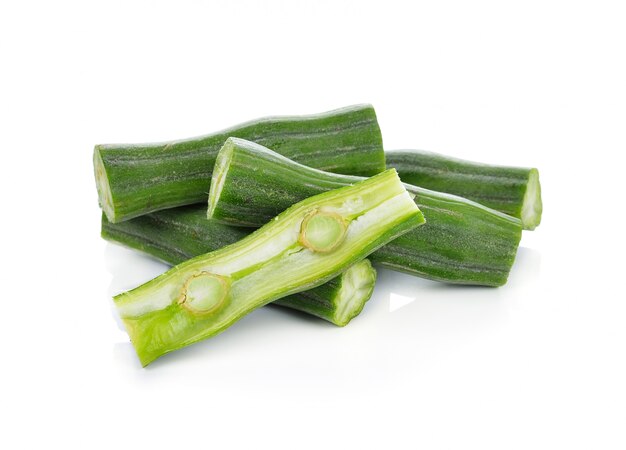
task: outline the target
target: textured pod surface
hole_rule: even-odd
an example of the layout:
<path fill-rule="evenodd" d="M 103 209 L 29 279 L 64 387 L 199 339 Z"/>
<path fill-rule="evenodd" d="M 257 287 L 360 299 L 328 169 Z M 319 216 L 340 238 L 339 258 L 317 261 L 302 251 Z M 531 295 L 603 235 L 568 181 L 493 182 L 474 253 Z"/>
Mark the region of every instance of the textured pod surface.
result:
<path fill-rule="evenodd" d="M 109 222 L 103 213 L 102 219 L 101 234 L 104 238 L 144 252 L 172 265 L 179 264 L 189 259 L 221 248 L 239 241 L 254 230 L 229 226 L 206 218 L 206 206 L 202 204 L 169 209 L 149 214 L 116 224 Z M 376 273 L 368 259 L 356 263 L 337 277 L 318 287 L 282 298 L 272 303 L 313 314 L 339 326 L 344 326 L 359 313 L 371 296 L 375 285 Z"/>
<path fill-rule="evenodd" d="M 515 258 L 522 231 L 520 220 L 461 197 L 407 185 L 407 189 L 415 196 L 415 201 L 424 214 L 427 222 L 424 226 L 415 229 L 372 254 L 370 259 L 392 269 L 435 280 L 463 284 L 498 286 L 505 284 Z M 216 164 L 209 201 L 209 216 L 227 223 L 243 226 L 259 226 L 288 206 L 306 197 L 358 182 L 360 177 L 334 174 L 310 168 L 290 160 L 258 144 L 239 139 L 230 139 L 220 156 L 227 160 Z"/>
<path fill-rule="evenodd" d="M 469 200 L 456 196 L 407 185 L 407 190 L 415 195 L 415 201 L 426 217 L 427 223 L 418 231 L 417 229 L 391 242 L 371 256 L 372 261 L 380 263 L 391 269 L 439 281 L 467 284 L 491 286 L 500 286 L 505 284 L 515 259 L 522 231 L 521 224 L 519 220 Z"/>
<path fill-rule="evenodd" d="M 483 164 L 454 158 L 439 154 L 417 150 L 395 150 L 386 153 L 388 166 L 396 168 L 402 180 L 407 183 L 436 191 L 445 192 L 464 197 L 522 220 L 523 228 L 531 230 L 540 224 L 542 211 L 541 191 L 538 170 L 533 168 L 509 167 Z"/>
<path fill-rule="evenodd" d="M 424 223 L 424 218 L 394 170 L 392 169 L 352 185 L 330 191 L 308 198 L 292 206 L 267 224 L 236 243 L 186 261 L 140 287 L 116 296 L 114 301 L 141 362 L 144 366 L 162 355 L 219 333 L 253 310 L 277 299 L 313 288 L 329 281 L 382 246 L 412 229 Z M 345 237 L 339 245 L 330 252 L 318 252 L 300 245 L 302 222 L 312 211 L 337 214 L 347 223 Z M 187 298 L 193 298 L 196 309 L 184 308 Z"/>
<path fill-rule="evenodd" d="M 206 201 L 212 171 L 217 153 L 228 137 L 239 137 L 255 141 L 272 148 L 278 152 L 304 164 L 332 172 L 370 176 L 385 170 L 385 161 L 381 134 L 373 107 L 369 105 L 357 105 L 315 115 L 302 116 L 268 117 L 249 122 L 212 134 L 195 138 L 160 143 L 140 144 L 109 144 L 97 145 L 94 150 L 94 168 L 100 203 L 110 222 L 118 222 L 163 209 Z"/>

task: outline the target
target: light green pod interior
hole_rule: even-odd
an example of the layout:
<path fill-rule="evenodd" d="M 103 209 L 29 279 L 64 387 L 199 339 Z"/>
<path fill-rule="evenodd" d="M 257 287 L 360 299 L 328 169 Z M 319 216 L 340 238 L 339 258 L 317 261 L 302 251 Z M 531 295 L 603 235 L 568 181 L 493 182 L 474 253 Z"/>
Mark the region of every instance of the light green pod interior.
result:
<path fill-rule="evenodd" d="M 333 213 L 328 213 L 316 210 L 307 216 L 302 223 L 300 235 L 300 243 L 304 246 L 316 252 L 328 252 L 333 250 L 344 240 L 347 226 L 345 220 L 337 214 Z"/>
<path fill-rule="evenodd" d="M 395 237 L 423 223 L 423 216 L 393 169 L 358 183 L 311 197 L 291 207 L 254 233 L 235 243 L 210 253 L 188 260 L 144 285 L 116 297 L 115 302 L 143 365 L 164 354 L 221 332 L 247 313 L 274 300 L 323 284 Z M 356 278 L 346 283 L 346 295 L 357 290 L 360 281 Z M 347 302 L 345 320 L 356 309 Z M 363 281 L 363 290 L 374 285 Z M 223 170 L 228 168 L 227 160 Z"/>
<path fill-rule="evenodd" d="M 184 285 L 178 303 L 180 305 L 191 312 L 198 315 L 209 314 L 215 311 L 224 304 L 227 297 L 230 281 L 225 277 L 206 272 L 201 272 L 191 276 Z"/>
<path fill-rule="evenodd" d="M 541 223 L 542 209 L 541 187 L 539 180 L 539 174 L 537 169 L 532 169 L 529 173 L 528 181 L 523 201 L 521 212 L 521 219 L 524 229 L 529 230 L 533 230 Z"/>

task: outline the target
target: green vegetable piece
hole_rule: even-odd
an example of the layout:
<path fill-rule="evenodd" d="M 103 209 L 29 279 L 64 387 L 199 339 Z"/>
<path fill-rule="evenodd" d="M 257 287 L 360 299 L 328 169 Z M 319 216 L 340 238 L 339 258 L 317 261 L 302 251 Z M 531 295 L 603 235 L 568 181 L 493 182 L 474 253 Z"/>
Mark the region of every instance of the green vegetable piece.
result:
<path fill-rule="evenodd" d="M 385 170 L 385 161 L 381 134 L 373 107 L 369 105 L 357 105 L 320 114 L 303 116 L 268 117 L 249 122 L 215 133 L 195 138 L 160 143 L 142 144 L 104 144 L 95 146 L 93 158 L 96 183 L 101 207 L 111 222 L 119 222 L 151 212 L 183 205 L 206 202 L 208 185 L 217 153 L 227 138 L 231 136 L 249 139 L 271 147 L 276 151 L 304 164 L 333 172 L 370 176 Z"/>
<path fill-rule="evenodd" d="M 424 223 L 424 217 L 399 179 L 396 172 L 392 169 L 350 186 L 320 194 L 297 203 L 279 215 L 272 221 L 242 240 L 218 250 L 186 261 L 144 285 L 115 297 L 114 301 L 141 362 L 145 365 L 162 355 L 221 332 L 249 312 L 272 301 L 325 283 L 391 240 Z M 315 252 L 301 245 L 299 241 L 303 220 L 314 211 L 337 214 L 347 223 L 344 241 L 331 252 Z M 205 272 L 231 280 L 224 301 L 217 301 L 221 289 L 194 289 L 195 303 L 202 306 L 220 304 L 211 314 L 198 314 L 182 306 L 179 300 L 190 284 L 189 280 Z M 211 297 L 206 302 L 201 298 L 203 290 Z"/>
<path fill-rule="evenodd" d="M 240 240 L 250 233 L 253 229 L 228 226 L 215 221 L 206 219 L 206 205 L 200 204 L 159 211 L 116 224 L 109 222 L 103 213 L 101 233 L 103 238 L 144 252 L 172 265 L 178 264 L 199 255 L 213 251 Z M 337 277 L 320 286 L 276 300 L 272 304 L 299 310 L 326 320 L 338 326 L 344 326 L 359 314 L 371 296 L 375 285 L 376 273 L 369 260 L 365 259 L 353 265 Z"/>
<path fill-rule="evenodd" d="M 493 286 L 505 284 L 516 254 L 522 231 L 521 221 L 467 199 L 406 184 L 407 190 L 415 195 L 415 201 L 426 217 L 427 224 L 410 232 L 375 252 L 370 259 L 392 269 L 435 280 L 454 283 Z M 208 210 L 209 217 L 236 226 L 259 226 L 288 206 L 309 196 L 359 182 L 363 178 L 324 172 L 296 163 L 258 144 L 240 139 L 232 138 L 226 142 L 217 162 L 213 175 Z"/>
<path fill-rule="evenodd" d="M 520 219 L 525 230 L 533 230 L 540 224 L 542 212 L 541 190 L 538 170 L 534 168 L 509 167 L 483 164 L 454 158 L 439 154 L 417 150 L 395 150 L 386 153 L 388 166 L 396 168 L 403 181 L 426 188 L 461 196 Z"/>

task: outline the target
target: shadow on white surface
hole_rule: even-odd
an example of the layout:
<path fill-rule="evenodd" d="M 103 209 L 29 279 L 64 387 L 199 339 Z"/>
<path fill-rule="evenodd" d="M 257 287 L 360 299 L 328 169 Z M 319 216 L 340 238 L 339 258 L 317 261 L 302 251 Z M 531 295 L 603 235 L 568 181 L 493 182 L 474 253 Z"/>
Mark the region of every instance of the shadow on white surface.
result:
<path fill-rule="evenodd" d="M 166 271 L 170 266 L 148 255 L 107 241 L 105 248 L 105 262 L 107 270 L 111 273 L 112 277 L 108 292 L 111 297 L 123 292 L 134 288 L 152 279 Z"/>

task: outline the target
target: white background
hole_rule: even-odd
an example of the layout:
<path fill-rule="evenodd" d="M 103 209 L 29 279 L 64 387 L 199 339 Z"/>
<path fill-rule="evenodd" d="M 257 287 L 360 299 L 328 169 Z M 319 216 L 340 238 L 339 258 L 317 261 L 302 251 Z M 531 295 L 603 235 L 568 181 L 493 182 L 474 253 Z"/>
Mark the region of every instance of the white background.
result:
<path fill-rule="evenodd" d="M 465 2 L 317 1 L 305 2 L 101 1 L 2 2 L 0 8 L 0 100 L 2 275 L 0 402 L 0 448 L 235 448 L 626 449 L 626 311 L 624 289 L 624 153 L 626 149 L 626 18 L 622 2 L 590 1 Z M 364 101 L 375 105 L 387 148 L 421 148 L 485 162 L 539 167 L 544 195 L 544 222 L 535 232 L 526 233 L 507 286 L 497 289 L 451 287 L 381 270 L 375 294 L 361 315 L 345 329 L 274 307 L 258 310 L 221 335 L 165 357 L 142 370 L 126 337 L 113 319 L 110 297 L 165 270 L 165 265 L 99 239 L 100 216 L 90 163 L 95 143 L 156 141 L 198 135 L 264 115 L 314 113 Z M 411 297 L 400 303 L 394 295 Z"/>

